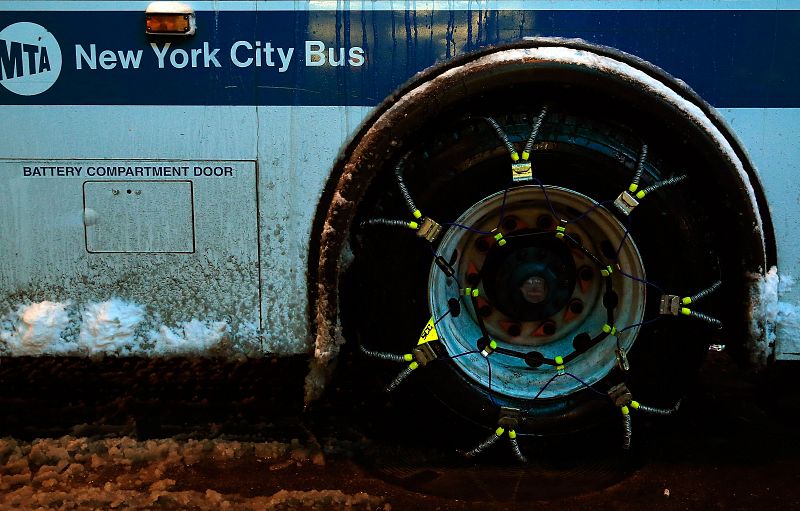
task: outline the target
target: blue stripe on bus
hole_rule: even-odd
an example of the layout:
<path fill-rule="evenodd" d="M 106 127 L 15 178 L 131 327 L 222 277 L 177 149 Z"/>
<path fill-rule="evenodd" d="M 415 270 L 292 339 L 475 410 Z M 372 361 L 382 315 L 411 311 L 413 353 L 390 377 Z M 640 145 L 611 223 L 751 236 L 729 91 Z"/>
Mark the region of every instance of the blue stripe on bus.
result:
<path fill-rule="evenodd" d="M 51 31 L 59 42 L 64 62 L 58 81 L 47 91 L 35 96 L 18 96 L 0 86 L 0 104 L 251 105 L 375 105 L 416 72 L 440 61 L 490 45 L 516 41 L 525 36 L 577 37 L 621 49 L 650 61 L 683 80 L 716 107 L 800 107 L 800 59 L 796 39 L 800 33 L 800 11 L 469 11 L 407 11 L 197 12 L 197 35 L 173 40 L 171 49 L 218 48 L 219 67 L 159 68 L 150 41 L 144 33 L 143 12 L 0 12 L 0 28 L 22 20 L 37 23 Z M 236 41 L 271 43 L 273 47 L 296 48 L 290 67 L 283 74 L 275 67 L 237 67 L 230 61 L 229 50 Z M 363 47 L 367 59 L 361 67 L 307 67 L 303 61 L 306 40 L 320 40 L 328 47 Z M 96 51 L 143 50 L 139 69 L 76 69 L 76 44 L 88 51 L 90 44 L 96 44 Z"/>

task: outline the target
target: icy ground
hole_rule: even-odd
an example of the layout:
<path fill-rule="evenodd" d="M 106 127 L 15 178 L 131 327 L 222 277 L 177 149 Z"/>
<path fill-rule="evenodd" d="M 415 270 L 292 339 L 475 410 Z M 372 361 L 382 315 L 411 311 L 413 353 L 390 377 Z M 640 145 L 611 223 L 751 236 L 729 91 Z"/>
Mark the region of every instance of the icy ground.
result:
<path fill-rule="evenodd" d="M 138 441 L 127 437 L 96 440 L 66 436 L 58 439 L 41 439 L 30 442 L 21 442 L 10 438 L 0 439 L 0 504 L 1 508 L 46 509 L 179 509 L 213 510 L 342 509 L 390 510 L 392 506 L 384 503 L 383 498 L 361 493 L 348 494 L 337 489 L 325 490 L 280 490 L 269 496 L 246 496 L 187 486 L 181 477 L 194 467 L 211 464 L 236 471 L 250 470 L 262 473 L 265 478 L 280 478 L 281 473 L 306 464 L 325 466 L 325 456 L 319 448 L 304 446 L 297 440 L 288 443 L 272 442 L 247 442 L 216 440 L 190 440 L 185 442 L 169 439 Z"/>

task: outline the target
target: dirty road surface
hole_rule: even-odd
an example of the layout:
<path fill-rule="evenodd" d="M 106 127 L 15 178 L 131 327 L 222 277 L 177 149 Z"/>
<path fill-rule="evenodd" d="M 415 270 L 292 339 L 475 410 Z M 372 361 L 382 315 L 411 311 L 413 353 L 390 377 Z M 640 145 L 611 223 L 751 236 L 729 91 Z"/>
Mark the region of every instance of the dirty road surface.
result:
<path fill-rule="evenodd" d="M 302 406 L 302 376 L 308 364 L 304 358 L 231 362 L 211 360 L 149 360 L 3 359 L 0 368 L 0 509 L 223 509 L 504 510 L 526 509 L 603 510 L 800 509 L 799 368 L 779 367 L 770 376 L 745 375 L 723 353 L 710 355 L 678 415 L 664 419 L 635 417 L 633 451 L 626 455 L 619 450 L 620 432 L 613 428 L 576 439 L 571 437 L 521 442 L 530 462 L 526 467 L 515 462 L 506 444 L 499 443 L 477 462 L 466 462 L 446 442 L 436 443 L 454 424 L 434 424 L 422 431 L 408 431 L 394 424 L 392 404 L 354 399 L 348 392 L 346 379 L 334 382 L 327 399 L 305 410 Z"/>

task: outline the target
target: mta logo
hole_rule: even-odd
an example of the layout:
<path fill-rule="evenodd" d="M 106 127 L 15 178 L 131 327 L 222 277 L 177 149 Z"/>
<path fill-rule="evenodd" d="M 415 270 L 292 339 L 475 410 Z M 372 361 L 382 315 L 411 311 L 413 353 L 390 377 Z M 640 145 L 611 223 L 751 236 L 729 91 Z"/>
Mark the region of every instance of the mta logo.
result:
<path fill-rule="evenodd" d="M 13 78 L 52 70 L 49 60 L 46 46 L 41 47 L 34 45 L 0 39 L 0 67 L 3 79 Z M 23 60 L 23 52 L 27 58 Z"/>
<path fill-rule="evenodd" d="M 43 27 L 35 23 L 21 22 L 6 26 L 0 33 L 0 84 L 11 92 L 20 95 L 29 96 L 39 94 L 49 89 L 56 81 L 60 73 L 62 62 L 61 50 L 57 41 L 53 35 Z"/>

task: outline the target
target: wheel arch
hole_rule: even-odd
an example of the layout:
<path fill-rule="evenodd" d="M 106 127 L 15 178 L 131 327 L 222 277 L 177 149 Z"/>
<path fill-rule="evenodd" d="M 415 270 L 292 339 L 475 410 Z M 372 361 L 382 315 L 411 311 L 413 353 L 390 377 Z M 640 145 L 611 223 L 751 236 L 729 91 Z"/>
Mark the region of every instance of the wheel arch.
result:
<path fill-rule="evenodd" d="M 501 54 L 510 50 L 525 50 L 562 48 L 585 55 L 592 54 L 618 62 L 663 86 L 661 91 L 695 110 L 709 122 L 702 128 L 714 137 L 719 137 L 720 155 L 727 155 L 726 178 L 739 189 L 743 198 L 738 206 L 751 229 L 739 228 L 738 253 L 730 256 L 747 259 L 744 265 L 753 278 L 764 274 L 777 260 L 773 227 L 765 194 L 757 173 L 744 147 L 719 114 L 685 83 L 645 60 L 618 50 L 577 39 L 549 38 L 529 38 L 513 44 L 489 48 L 462 56 L 432 67 L 417 74 L 385 100 L 365 119 L 341 152 L 333 166 L 317 208 L 310 239 L 308 265 L 311 336 L 314 340 L 314 352 L 309 375 L 306 380 L 306 402 L 319 397 L 334 365 L 340 346 L 344 343 L 339 318 L 339 280 L 351 225 L 360 201 L 374 177 L 402 144 L 398 135 L 413 126 L 415 119 L 423 119 L 426 115 L 414 109 L 429 109 L 422 99 L 441 93 L 444 86 L 462 84 L 465 77 L 490 76 L 502 69 L 513 74 L 515 60 L 503 60 Z M 747 345 L 752 348 L 761 341 L 751 336 Z M 469 93 L 466 89 L 448 92 L 450 96 Z"/>

